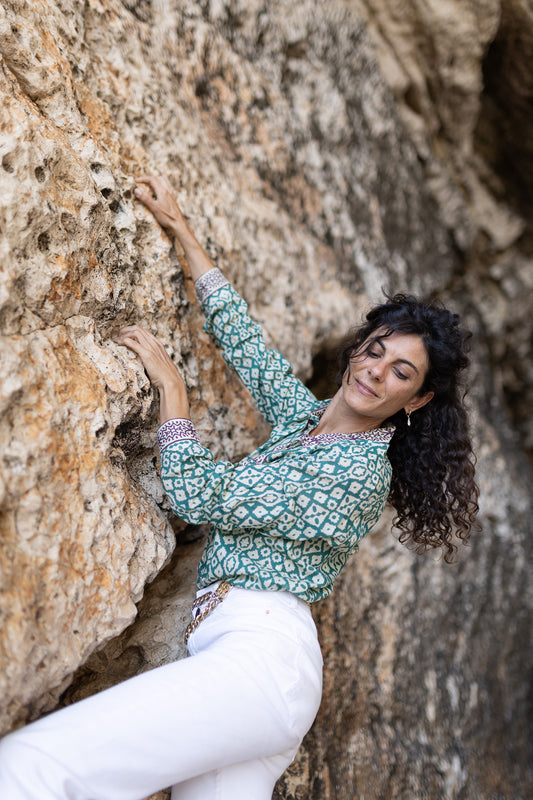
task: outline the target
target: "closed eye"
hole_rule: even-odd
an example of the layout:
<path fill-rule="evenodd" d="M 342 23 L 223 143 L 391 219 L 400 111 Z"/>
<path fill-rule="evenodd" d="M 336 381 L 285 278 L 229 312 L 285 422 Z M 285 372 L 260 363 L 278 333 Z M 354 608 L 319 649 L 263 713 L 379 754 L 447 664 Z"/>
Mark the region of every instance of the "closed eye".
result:
<path fill-rule="evenodd" d="M 396 367 L 394 369 L 394 373 L 399 379 L 404 381 L 409 380 L 409 376 L 404 373 L 400 368 Z M 368 350 L 367 353 L 368 357 L 375 359 L 382 358 L 384 354 L 382 351 L 372 350 Z"/>
<path fill-rule="evenodd" d="M 397 377 L 402 380 L 408 380 L 409 378 L 410 377 L 401 372 L 401 370 L 397 369 L 394 370 L 394 371 Z"/>

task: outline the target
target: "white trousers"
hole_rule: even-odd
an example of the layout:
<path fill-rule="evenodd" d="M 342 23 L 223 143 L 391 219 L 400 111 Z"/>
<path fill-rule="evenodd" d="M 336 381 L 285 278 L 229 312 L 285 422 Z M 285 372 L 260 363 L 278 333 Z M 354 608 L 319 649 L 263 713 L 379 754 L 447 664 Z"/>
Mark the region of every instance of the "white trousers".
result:
<path fill-rule="evenodd" d="M 311 614 L 307 604 L 287 592 L 247 591 L 235 587 L 189 638 L 190 657 L 143 674 L 43 718 L 0 740 L 0 799 L 5 800 L 140 800 L 157 791 L 172 786 L 172 800 L 270 800 L 275 783 L 293 758 L 318 709 L 321 693 L 322 659 Z"/>

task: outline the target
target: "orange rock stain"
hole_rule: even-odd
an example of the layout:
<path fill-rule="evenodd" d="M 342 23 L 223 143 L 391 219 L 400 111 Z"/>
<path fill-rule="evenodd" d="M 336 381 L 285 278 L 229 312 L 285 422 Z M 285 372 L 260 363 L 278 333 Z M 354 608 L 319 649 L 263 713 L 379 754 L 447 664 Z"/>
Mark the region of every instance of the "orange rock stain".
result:
<path fill-rule="evenodd" d="M 78 107 L 85 117 L 88 129 L 94 139 L 111 154 L 117 167 L 119 160 L 119 142 L 115 122 L 106 104 L 92 92 L 82 83 L 76 82 L 74 86 Z"/>
<path fill-rule="evenodd" d="M 56 253 L 50 256 L 50 260 L 61 267 L 64 277 L 56 277 L 52 279 L 51 286 L 46 298 L 50 303 L 58 303 L 66 297 L 73 297 L 81 301 L 82 296 L 80 274 L 79 266 L 75 256 L 66 256 Z"/>

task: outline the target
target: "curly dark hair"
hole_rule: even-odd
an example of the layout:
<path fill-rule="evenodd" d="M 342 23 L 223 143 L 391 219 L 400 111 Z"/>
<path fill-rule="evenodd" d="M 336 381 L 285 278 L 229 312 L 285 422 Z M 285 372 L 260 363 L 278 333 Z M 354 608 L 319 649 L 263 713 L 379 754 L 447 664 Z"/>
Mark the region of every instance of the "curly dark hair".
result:
<path fill-rule="evenodd" d="M 433 548 L 444 547 L 444 561 L 451 563 L 457 550 L 454 535 L 465 544 L 476 524 L 478 489 L 474 480 L 475 460 L 469 435 L 461 376 L 470 361 L 466 355 L 471 334 L 461 328 L 459 316 L 436 302 L 425 302 L 405 293 L 387 297 L 387 302 L 372 308 L 350 342 L 339 355 L 339 383 L 353 356 L 365 353 L 377 338 L 381 339 L 395 332 L 420 335 L 427 351 L 429 367 L 418 396 L 434 391 L 432 400 L 413 414 L 409 426 L 403 408 L 383 424 L 394 424 L 396 429 L 389 446 L 388 456 L 392 466 L 392 476 L 389 500 L 396 512 L 394 523 L 400 531 L 399 542 L 412 545 L 419 554 Z"/>

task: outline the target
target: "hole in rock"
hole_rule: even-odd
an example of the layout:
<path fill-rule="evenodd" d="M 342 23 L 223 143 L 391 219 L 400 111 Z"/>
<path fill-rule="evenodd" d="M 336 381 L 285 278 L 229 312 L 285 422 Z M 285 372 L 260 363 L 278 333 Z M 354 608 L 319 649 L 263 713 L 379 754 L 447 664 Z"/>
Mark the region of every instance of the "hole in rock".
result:
<path fill-rule="evenodd" d="M 97 439 L 102 437 L 107 431 L 109 426 L 106 420 L 99 428 L 95 430 L 95 436 Z"/>
<path fill-rule="evenodd" d="M 71 214 L 67 212 L 63 212 L 61 215 L 61 224 L 65 230 L 69 233 L 74 233 L 76 229 L 77 225 L 77 219 Z"/>
<path fill-rule="evenodd" d="M 420 115 L 422 114 L 422 107 L 418 90 L 411 84 L 405 92 L 404 95 L 404 100 L 406 104 L 415 114 Z"/>
<path fill-rule="evenodd" d="M 308 42 L 304 39 L 300 39 L 290 42 L 288 42 L 286 46 L 286 57 L 289 59 L 301 59 L 305 57 L 307 52 L 308 46 Z"/>
<path fill-rule="evenodd" d="M 338 370 L 338 353 L 343 348 L 344 340 L 339 340 L 325 344 L 323 348 L 314 355 L 312 362 L 312 373 L 306 384 L 311 391 L 319 400 L 323 400 L 331 398 L 337 390 L 336 377 Z"/>
<path fill-rule="evenodd" d="M 50 238 L 48 232 L 45 232 L 40 234 L 37 241 L 38 249 L 42 252 L 48 251 L 50 243 Z"/>
<path fill-rule="evenodd" d="M 492 168 L 502 185 L 506 202 L 510 201 L 526 219 L 531 219 L 533 208 L 531 189 L 533 178 L 533 80 L 529 77 L 531 73 L 529 57 L 530 47 L 527 30 L 518 5 L 503 9 L 500 27 L 495 38 L 488 49 L 483 62 L 483 92 L 481 96 L 481 107 L 474 139 L 476 149 Z"/>
<path fill-rule="evenodd" d="M 198 98 L 208 97 L 210 93 L 210 86 L 209 82 L 207 78 L 204 77 L 199 79 L 196 83 L 195 89 L 195 93 Z"/>
<path fill-rule="evenodd" d="M 123 0 L 123 3 L 128 10 L 132 13 L 132 15 L 142 22 L 150 22 L 152 15 L 151 0 Z"/>
<path fill-rule="evenodd" d="M 2 159 L 2 166 L 5 171 L 9 173 L 13 173 L 14 171 L 13 158 L 13 154 L 6 154 Z"/>

